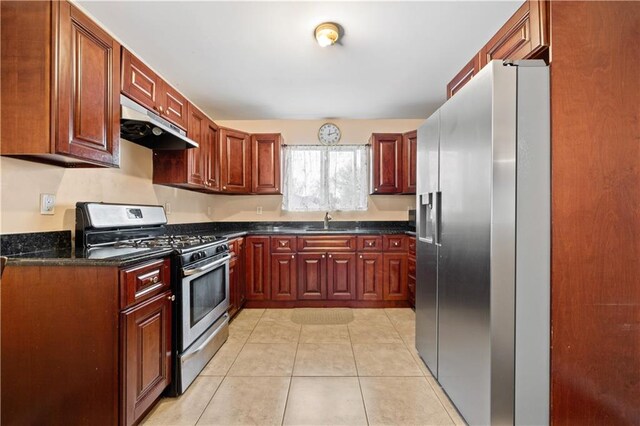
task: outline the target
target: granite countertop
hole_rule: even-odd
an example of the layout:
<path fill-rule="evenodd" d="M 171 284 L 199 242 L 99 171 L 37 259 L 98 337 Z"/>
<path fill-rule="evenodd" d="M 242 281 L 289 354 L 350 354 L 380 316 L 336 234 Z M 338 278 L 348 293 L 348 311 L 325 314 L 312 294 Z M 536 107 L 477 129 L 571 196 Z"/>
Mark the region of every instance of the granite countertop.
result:
<path fill-rule="evenodd" d="M 28 266 L 103 266 L 124 267 L 139 263 L 147 260 L 165 257 L 172 253 L 172 249 L 162 248 L 149 249 L 107 258 L 96 258 L 90 253 L 85 250 L 75 251 L 70 248 L 55 248 L 55 249 L 25 253 L 12 254 L 7 256 L 7 265 Z"/>
<path fill-rule="evenodd" d="M 117 256 L 105 258 L 96 258 L 96 253 L 85 250 L 72 250 L 71 231 L 54 231 L 50 232 L 0 235 L 2 255 L 8 258 L 7 265 L 34 266 L 61 266 L 66 265 L 89 266 L 109 266 L 124 267 L 151 259 L 165 257 L 173 251 L 167 248 L 140 249 Z M 327 230 L 323 229 L 322 222 L 274 222 L 270 225 L 266 225 L 262 222 L 228 222 L 167 225 L 167 234 L 214 235 L 230 239 L 250 235 L 292 235 L 303 236 L 326 235 L 366 235 L 405 234 L 415 236 L 415 232 L 407 229 L 406 222 L 390 222 L 332 222 Z"/>

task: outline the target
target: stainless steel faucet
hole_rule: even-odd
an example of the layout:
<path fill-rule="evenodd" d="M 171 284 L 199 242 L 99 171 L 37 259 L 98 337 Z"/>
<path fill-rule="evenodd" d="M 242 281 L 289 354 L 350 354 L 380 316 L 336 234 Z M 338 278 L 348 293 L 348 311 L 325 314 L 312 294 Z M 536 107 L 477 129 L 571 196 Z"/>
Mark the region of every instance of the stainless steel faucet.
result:
<path fill-rule="evenodd" d="M 332 216 L 328 213 L 330 212 L 326 212 L 325 214 L 324 221 L 324 228 L 325 230 L 329 229 L 329 221 L 332 220 Z"/>

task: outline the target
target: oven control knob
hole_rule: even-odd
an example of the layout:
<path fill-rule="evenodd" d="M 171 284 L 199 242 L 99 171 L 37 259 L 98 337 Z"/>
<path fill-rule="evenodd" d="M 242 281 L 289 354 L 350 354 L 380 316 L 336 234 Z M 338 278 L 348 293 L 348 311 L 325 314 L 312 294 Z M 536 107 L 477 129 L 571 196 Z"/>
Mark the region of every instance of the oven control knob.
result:
<path fill-rule="evenodd" d="M 192 254 L 191 259 L 193 261 L 197 260 L 199 259 L 197 251 L 196 253 Z"/>
<path fill-rule="evenodd" d="M 216 248 L 216 252 L 219 253 L 220 253 L 224 252 L 228 250 L 228 246 L 226 244 L 222 244 Z"/>

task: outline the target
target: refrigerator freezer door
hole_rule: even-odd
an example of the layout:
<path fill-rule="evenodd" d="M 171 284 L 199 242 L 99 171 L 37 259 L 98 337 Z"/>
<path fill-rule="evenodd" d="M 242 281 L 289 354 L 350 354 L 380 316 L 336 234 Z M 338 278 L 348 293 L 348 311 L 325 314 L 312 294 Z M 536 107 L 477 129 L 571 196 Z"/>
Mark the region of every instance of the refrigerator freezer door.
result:
<path fill-rule="evenodd" d="M 492 74 L 485 72 L 479 74 L 462 90 L 441 107 L 440 162 L 440 176 L 442 223 L 438 270 L 439 335 L 438 380 L 469 424 L 490 424 L 491 371 L 490 286 L 490 252 L 492 157 Z"/>
<path fill-rule="evenodd" d="M 438 331 L 437 266 L 438 247 L 436 243 L 436 225 L 437 221 L 435 203 L 439 186 L 439 143 L 440 123 L 439 112 L 435 112 L 418 131 L 417 160 L 417 210 L 418 214 L 417 227 L 416 309 L 416 349 L 436 379 L 438 375 Z"/>

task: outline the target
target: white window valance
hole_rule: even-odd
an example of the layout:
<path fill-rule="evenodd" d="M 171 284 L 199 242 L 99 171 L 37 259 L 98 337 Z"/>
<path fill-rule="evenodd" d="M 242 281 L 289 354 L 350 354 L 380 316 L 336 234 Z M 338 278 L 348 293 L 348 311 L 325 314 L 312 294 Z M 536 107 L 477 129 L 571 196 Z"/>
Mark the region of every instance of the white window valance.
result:
<path fill-rule="evenodd" d="M 284 167 L 283 210 L 292 211 L 358 211 L 367 210 L 368 180 L 368 148 L 364 145 L 323 146 L 319 145 L 291 145 L 284 147 Z"/>

